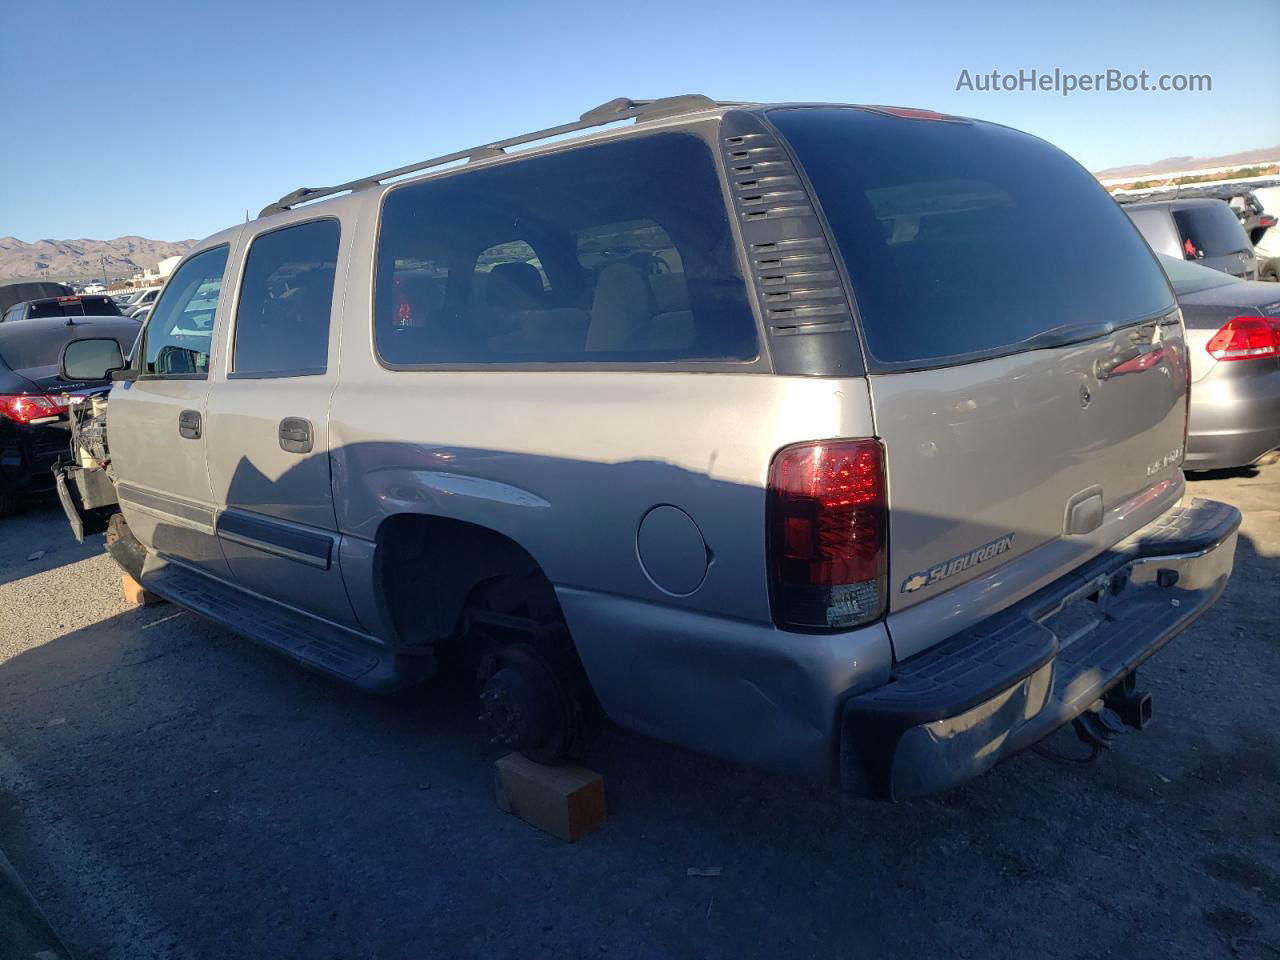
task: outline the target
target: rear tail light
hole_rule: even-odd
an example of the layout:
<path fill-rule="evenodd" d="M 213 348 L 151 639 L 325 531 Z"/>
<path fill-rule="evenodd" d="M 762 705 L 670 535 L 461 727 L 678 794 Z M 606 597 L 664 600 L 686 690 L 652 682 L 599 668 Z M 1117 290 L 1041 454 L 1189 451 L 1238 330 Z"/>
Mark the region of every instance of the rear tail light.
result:
<path fill-rule="evenodd" d="M 1226 323 L 1209 341 L 1206 346 L 1207 351 L 1217 360 L 1228 361 L 1280 356 L 1280 320 L 1257 317 L 1236 317 Z"/>
<path fill-rule="evenodd" d="M 26 424 L 42 420 L 54 418 L 66 412 L 68 403 L 60 397 L 44 395 L 25 394 L 0 395 L 0 415 L 16 422 Z"/>
<path fill-rule="evenodd" d="M 769 562 L 775 622 L 781 627 L 813 630 L 846 629 L 878 619 L 884 613 L 887 575 L 886 545 L 887 533 L 886 491 L 883 448 L 877 439 L 805 443 L 785 448 L 775 456 L 769 474 L 767 519 Z"/>

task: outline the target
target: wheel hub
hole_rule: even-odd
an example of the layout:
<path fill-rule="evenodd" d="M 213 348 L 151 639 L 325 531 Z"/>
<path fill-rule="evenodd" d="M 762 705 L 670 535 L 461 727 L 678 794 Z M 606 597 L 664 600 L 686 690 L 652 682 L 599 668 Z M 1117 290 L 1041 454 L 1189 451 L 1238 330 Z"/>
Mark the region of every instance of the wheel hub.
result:
<path fill-rule="evenodd" d="M 499 743 L 518 749 L 532 749 L 544 745 L 552 738 L 558 727 L 560 706 L 557 691 L 545 669 L 535 662 L 528 660 L 523 662 L 509 662 L 498 665 L 483 683 L 480 694 L 482 712 L 480 718 L 490 733 L 492 742 Z"/>

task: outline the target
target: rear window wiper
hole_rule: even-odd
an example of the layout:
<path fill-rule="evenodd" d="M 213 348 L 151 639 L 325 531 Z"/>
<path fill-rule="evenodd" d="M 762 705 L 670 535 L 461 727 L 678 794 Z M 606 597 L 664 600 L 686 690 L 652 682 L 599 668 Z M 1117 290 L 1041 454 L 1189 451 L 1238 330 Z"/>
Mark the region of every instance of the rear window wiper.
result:
<path fill-rule="evenodd" d="M 1117 329 L 1116 325 L 1108 321 L 1089 321 L 1059 325 L 1038 333 L 1019 342 L 1018 346 L 1028 350 L 1042 349 L 1092 340 L 1112 333 Z"/>

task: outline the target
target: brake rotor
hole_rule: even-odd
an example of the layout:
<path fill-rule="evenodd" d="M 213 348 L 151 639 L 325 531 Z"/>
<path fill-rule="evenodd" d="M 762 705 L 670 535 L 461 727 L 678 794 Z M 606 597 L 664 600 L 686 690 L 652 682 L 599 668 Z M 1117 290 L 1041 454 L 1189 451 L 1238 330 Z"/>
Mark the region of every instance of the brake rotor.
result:
<path fill-rule="evenodd" d="M 531 760 L 547 763 L 562 759 L 570 753 L 576 738 L 576 712 L 564 686 L 557 679 L 551 666 L 543 661 L 534 648 L 527 644 L 510 644 L 486 656 L 480 664 L 478 679 L 480 691 L 479 696 L 482 711 L 479 718 L 489 731 L 492 742 L 503 744 L 519 751 Z"/>

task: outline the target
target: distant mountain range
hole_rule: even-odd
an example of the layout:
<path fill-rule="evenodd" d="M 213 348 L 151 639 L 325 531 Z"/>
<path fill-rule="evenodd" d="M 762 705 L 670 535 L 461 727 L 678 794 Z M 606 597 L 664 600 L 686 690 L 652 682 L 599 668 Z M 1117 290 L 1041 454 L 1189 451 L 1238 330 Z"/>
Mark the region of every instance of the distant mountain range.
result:
<path fill-rule="evenodd" d="M 1124 177 L 1140 178 L 1144 176 L 1226 167 L 1271 163 L 1280 160 L 1280 145 L 1267 148 L 1258 148 L 1231 154 L 1215 156 L 1188 156 L 1172 157 L 1149 163 L 1115 167 L 1093 172 L 1098 179 L 1116 179 Z"/>
<path fill-rule="evenodd" d="M 42 239 L 29 244 L 12 236 L 0 237 L 0 281 L 46 278 L 52 280 L 80 278 L 103 278 L 104 268 L 108 278 L 127 277 L 168 257 L 185 253 L 195 244 L 193 239 L 171 242 L 152 240 L 138 236 L 126 236 L 107 241 L 88 239 L 62 240 Z"/>

